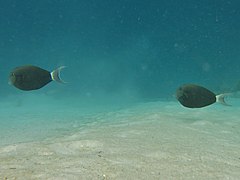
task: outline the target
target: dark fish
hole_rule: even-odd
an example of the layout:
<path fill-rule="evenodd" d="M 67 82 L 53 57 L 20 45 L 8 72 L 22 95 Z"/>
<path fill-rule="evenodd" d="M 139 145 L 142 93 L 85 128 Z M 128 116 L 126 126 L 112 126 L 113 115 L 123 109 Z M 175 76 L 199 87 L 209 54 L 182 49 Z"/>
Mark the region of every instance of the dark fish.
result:
<path fill-rule="evenodd" d="M 65 83 L 64 82 L 60 77 L 60 73 L 63 68 L 65 68 L 65 66 L 62 66 L 55 70 L 51 72 L 50 72 L 39 67 L 30 65 L 25 65 L 27 66 L 23 66 L 15 68 L 10 74 L 9 79 L 9 83 L 16 87 L 16 88 L 27 91 L 32 90 L 36 90 L 41 88 L 53 80 L 61 83 Z"/>
<path fill-rule="evenodd" d="M 179 102 L 184 106 L 190 108 L 199 108 L 207 106 L 212 104 L 216 102 L 223 103 L 221 104 L 227 105 L 224 100 L 224 97 L 228 94 L 221 94 L 216 96 L 214 93 L 204 87 L 198 85 L 192 84 L 187 84 L 179 87 L 176 92 L 176 97 Z"/>

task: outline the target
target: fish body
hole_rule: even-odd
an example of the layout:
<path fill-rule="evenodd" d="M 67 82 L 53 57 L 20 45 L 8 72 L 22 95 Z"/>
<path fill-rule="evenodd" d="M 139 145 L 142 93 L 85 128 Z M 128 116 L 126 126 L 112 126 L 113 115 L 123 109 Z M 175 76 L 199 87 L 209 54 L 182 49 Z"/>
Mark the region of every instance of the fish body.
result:
<path fill-rule="evenodd" d="M 57 69 L 52 72 L 50 72 L 46 70 L 39 67 L 30 65 L 25 65 L 27 66 L 23 66 L 15 68 L 10 74 L 9 79 L 10 84 L 11 84 L 17 88 L 23 90 L 27 91 L 40 89 L 41 88 L 49 83 L 54 80 L 59 82 L 63 82 L 60 77 L 60 72 L 63 67 L 64 69 L 64 66 L 61 67 Z"/>
<path fill-rule="evenodd" d="M 207 106 L 212 104 L 216 102 L 217 101 L 217 97 L 216 96 L 213 92 L 209 90 L 204 87 L 198 85 L 192 84 L 187 84 L 179 87 L 176 92 L 176 97 L 179 102 L 184 106 L 190 108 L 199 108 Z M 225 103 L 224 101 L 224 97 L 221 96 L 223 102 Z"/>

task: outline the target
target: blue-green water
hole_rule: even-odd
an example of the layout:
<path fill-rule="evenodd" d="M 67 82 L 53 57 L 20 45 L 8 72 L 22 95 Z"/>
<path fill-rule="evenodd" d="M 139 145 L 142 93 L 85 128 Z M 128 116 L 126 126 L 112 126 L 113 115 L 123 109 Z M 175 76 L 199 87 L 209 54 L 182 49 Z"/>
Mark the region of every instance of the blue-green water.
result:
<path fill-rule="evenodd" d="M 128 91 L 141 98 L 151 98 L 168 97 L 173 94 L 177 86 L 183 83 L 193 82 L 202 84 L 214 90 L 231 89 L 239 80 L 239 22 L 240 13 L 238 9 L 239 1 L 204 0 L 200 2 L 189 0 L 182 2 L 169 1 L 165 0 L 159 1 L 118 1 L 79 1 L 75 0 L 67 1 L 63 0 L 57 1 L 50 0 L 36 1 L 12 1 L 1 1 L 0 34 L 1 41 L 0 45 L 1 79 L 2 83 L 1 94 L 16 94 L 15 90 L 6 84 L 9 71 L 16 66 L 27 64 L 34 64 L 51 71 L 59 65 L 66 65 L 69 69 L 64 75 L 71 84 L 67 86 L 46 87 L 43 91 L 58 89 L 65 94 L 74 92 L 83 95 L 87 93 L 96 94 L 103 92 L 107 94 L 117 94 Z"/>
<path fill-rule="evenodd" d="M 80 177 L 84 179 L 142 179 L 177 178 L 188 179 L 199 177 L 205 178 L 236 179 L 239 175 L 239 151 L 240 147 L 239 116 L 239 106 L 240 102 L 238 94 L 226 100 L 234 106 L 228 108 L 217 103 L 202 109 L 185 109 L 174 98 L 175 90 L 183 83 L 196 83 L 204 86 L 217 94 L 226 92 L 239 91 L 240 45 L 240 3 L 236 0 L 204 0 L 200 1 L 190 0 L 183 1 L 165 0 L 124 0 L 120 1 L 106 0 L 101 1 L 93 0 L 32 0 L 28 1 L 2 0 L 0 4 L 0 137 L 0 179 L 5 177 L 23 179 L 75 179 Z M 50 71 L 62 65 L 68 66 L 62 72 L 61 76 L 68 83 L 64 84 L 53 82 L 38 90 L 29 92 L 21 91 L 8 84 L 8 74 L 13 68 L 26 64 L 32 64 Z M 60 174 L 61 166 L 65 168 L 64 174 Z M 95 156 L 106 158 L 95 161 Z M 58 168 L 58 160 L 62 160 Z"/>

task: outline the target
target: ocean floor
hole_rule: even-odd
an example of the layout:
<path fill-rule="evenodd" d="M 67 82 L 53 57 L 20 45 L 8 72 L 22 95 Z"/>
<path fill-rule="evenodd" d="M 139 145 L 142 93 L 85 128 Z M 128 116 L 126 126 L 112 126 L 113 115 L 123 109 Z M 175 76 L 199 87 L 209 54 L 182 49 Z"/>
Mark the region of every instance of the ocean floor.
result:
<path fill-rule="evenodd" d="M 33 103 L 32 98 L 20 98 L 10 97 L 0 104 L 0 179 L 17 179 L 21 180 L 34 179 L 120 179 L 124 180 L 141 179 L 222 179 L 240 179 L 240 99 L 233 98 L 228 100 L 233 106 L 229 107 L 217 104 L 201 109 L 189 109 L 182 107 L 177 101 L 165 101 L 138 103 L 118 106 L 101 106 L 97 107 L 77 103 L 78 101 L 55 99 L 50 104 L 47 96 L 39 97 Z"/>

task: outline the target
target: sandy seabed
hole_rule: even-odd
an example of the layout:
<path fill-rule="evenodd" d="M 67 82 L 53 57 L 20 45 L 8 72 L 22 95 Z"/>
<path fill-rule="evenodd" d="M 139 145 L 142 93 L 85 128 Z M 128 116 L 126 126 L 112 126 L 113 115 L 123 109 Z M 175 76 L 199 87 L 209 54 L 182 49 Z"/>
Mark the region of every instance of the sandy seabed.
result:
<path fill-rule="evenodd" d="M 64 127 L 58 127 L 57 133 L 41 139 L 4 144 L 0 145 L 0 179 L 17 179 L 21 180 L 36 179 L 120 179 L 124 180 L 141 179 L 231 179 L 240 179 L 240 105 L 236 105 L 231 107 L 227 107 L 215 104 L 206 108 L 198 109 L 189 109 L 181 107 L 177 102 L 154 102 L 137 104 L 130 107 L 100 112 L 93 114 L 80 115 L 74 108 L 67 111 L 57 117 L 56 124 L 60 124 Z M 38 115 L 28 115 L 24 117 L 29 119 L 33 122 L 48 115 L 44 114 Z M 4 138 L 6 143 L 8 138 L 1 133 L 0 137 Z M 81 119 L 89 119 L 81 124 Z M 8 118 L 3 114 L 1 118 Z M 65 119 L 63 124 L 61 118 Z M 63 129 L 67 126 L 69 130 Z M 62 129 L 65 133 L 60 133 Z M 31 136 L 31 130 L 28 135 Z M 8 132 L 5 127 L 4 131 Z M 16 131 L 15 135 L 18 136 Z"/>

